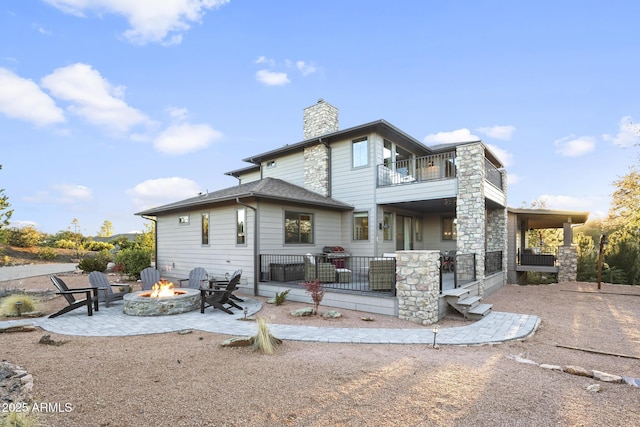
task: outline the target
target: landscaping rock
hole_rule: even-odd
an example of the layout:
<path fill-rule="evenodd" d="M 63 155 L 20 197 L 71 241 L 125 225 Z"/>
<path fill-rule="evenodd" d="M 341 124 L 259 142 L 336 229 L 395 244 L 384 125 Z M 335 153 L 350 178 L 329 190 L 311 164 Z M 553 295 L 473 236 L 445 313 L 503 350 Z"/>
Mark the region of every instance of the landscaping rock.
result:
<path fill-rule="evenodd" d="M 22 332 L 31 332 L 36 330 L 36 326 L 33 324 L 26 324 L 22 325 L 6 326 L 1 326 L 0 329 L 0 333 Z"/>
<path fill-rule="evenodd" d="M 266 303 L 269 304 L 275 304 L 276 300 L 275 298 L 270 298 L 266 300 Z"/>
<path fill-rule="evenodd" d="M 251 337 L 233 337 L 223 341 L 220 346 L 227 347 L 244 347 L 253 345 L 253 338 Z"/>
<path fill-rule="evenodd" d="M 291 312 L 291 315 L 295 317 L 302 317 L 309 316 L 313 315 L 313 309 L 311 308 L 300 308 L 302 309 L 298 309 Z"/>
<path fill-rule="evenodd" d="M 551 370 L 555 371 L 559 371 L 562 372 L 563 370 L 561 366 L 556 365 L 544 364 L 542 364 L 538 365 L 542 368 Z"/>
<path fill-rule="evenodd" d="M 609 374 L 604 372 L 593 370 L 592 373 L 593 378 L 600 381 L 604 382 L 613 383 L 622 383 L 623 381 L 622 377 L 615 375 Z"/>
<path fill-rule="evenodd" d="M 592 373 L 589 371 L 581 367 L 573 365 L 568 365 L 564 367 L 564 371 L 570 374 L 580 376 L 588 377 L 592 377 Z"/>
<path fill-rule="evenodd" d="M 601 391 L 601 387 L 600 384 L 592 384 L 586 387 L 587 391 L 594 392 L 592 393 L 597 393 Z"/>
<path fill-rule="evenodd" d="M 323 312 L 322 317 L 325 318 L 339 318 L 342 316 L 341 313 L 335 310 L 328 310 L 330 311 Z"/>
<path fill-rule="evenodd" d="M 623 381 L 627 384 L 635 387 L 640 388 L 640 379 L 630 377 L 626 376 L 622 376 Z"/>
<path fill-rule="evenodd" d="M 535 365 L 535 366 L 539 366 L 540 365 L 536 362 L 528 359 L 523 358 L 519 356 L 513 356 L 513 360 L 514 360 L 519 363 Z"/>
<path fill-rule="evenodd" d="M 64 341 L 56 341 L 52 339 L 51 339 L 50 335 L 43 335 L 39 341 L 39 344 L 59 346 L 64 344 Z"/>

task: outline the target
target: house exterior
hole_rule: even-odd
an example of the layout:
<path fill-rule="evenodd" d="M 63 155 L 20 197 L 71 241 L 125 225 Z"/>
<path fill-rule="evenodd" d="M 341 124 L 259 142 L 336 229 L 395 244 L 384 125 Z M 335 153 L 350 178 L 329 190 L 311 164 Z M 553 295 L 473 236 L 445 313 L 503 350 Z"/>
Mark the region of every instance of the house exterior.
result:
<path fill-rule="evenodd" d="M 321 100 L 304 110 L 304 139 L 245 159 L 247 167 L 226 173 L 238 179 L 239 185 L 136 213 L 156 221 L 157 245 L 156 266 L 166 278 L 185 278 L 194 267 L 204 267 L 211 276 L 224 277 L 239 269 L 243 270 L 241 286 L 250 294 L 270 296 L 285 289 L 291 289 L 289 299 L 309 300 L 297 283 L 307 279 L 310 267 L 316 275 L 329 274 L 324 280 L 329 288 L 322 304 L 393 315 L 426 324 L 436 321 L 450 309 L 443 286 L 442 253 L 454 251 L 456 266 L 454 275 L 457 289 L 466 289 L 478 300 L 504 285 L 507 278 L 507 202 L 506 173 L 501 162 L 482 141 L 427 146 L 384 120 L 380 120 L 341 130 L 338 125 L 338 110 L 327 102 Z"/>

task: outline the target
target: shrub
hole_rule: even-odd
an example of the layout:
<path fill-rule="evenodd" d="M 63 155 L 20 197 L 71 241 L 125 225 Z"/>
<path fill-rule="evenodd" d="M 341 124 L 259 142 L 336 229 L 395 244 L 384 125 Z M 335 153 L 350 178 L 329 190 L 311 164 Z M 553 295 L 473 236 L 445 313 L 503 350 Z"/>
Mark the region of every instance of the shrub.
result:
<path fill-rule="evenodd" d="M 85 243 L 84 247 L 86 250 L 93 251 L 100 251 L 105 250 L 109 251 L 113 249 L 114 249 L 114 245 L 110 243 L 104 242 L 94 241 L 89 242 Z"/>
<path fill-rule="evenodd" d="M 310 294 L 313 302 L 314 303 L 313 314 L 317 314 L 318 308 L 323 298 L 324 294 L 324 290 L 322 285 L 318 279 L 314 280 L 316 281 L 310 282 L 303 282 L 301 286 L 305 287 L 307 293 Z"/>
<path fill-rule="evenodd" d="M 64 239 L 61 239 L 54 242 L 54 247 L 62 249 L 75 249 L 77 245 L 77 243 L 73 241 Z"/>
<path fill-rule="evenodd" d="M 270 355 L 274 353 L 276 344 L 280 344 L 281 341 L 271 335 L 268 328 L 266 319 L 262 318 L 258 318 L 257 321 L 258 327 L 258 331 L 256 335 L 252 338 L 254 350 Z"/>
<path fill-rule="evenodd" d="M 285 302 L 289 292 L 289 290 L 286 290 L 282 292 L 276 292 L 275 297 L 275 305 L 277 306 L 281 305 Z"/>
<path fill-rule="evenodd" d="M 105 272 L 110 259 L 101 253 L 97 255 L 84 258 L 79 262 L 78 268 L 85 272 L 89 273 L 94 271 Z"/>
<path fill-rule="evenodd" d="M 55 259 L 57 255 L 56 251 L 52 248 L 48 247 L 43 247 L 38 250 L 38 256 L 40 259 L 47 260 L 51 260 Z"/>
<path fill-rule="evenodd" d="M 37 306 L 36 302 L 34 298 L 28 295 L 22 294 L 13 294 L 3 298 L 0 302 L 0 314 L 4 316 L 17 316 L 21 313 L 31 312 L 35 311 Z M 19 310 L 16 304 L 17 302 L 21 303 Z"/>
<path fill-rule="evenodd" d="M 21 228 L 11 228 L 7 230 L 7 243 L 13 246 L 26 248 L 38 246 L 42 238 L 42 234 L 33 227 L 29 226 Z"/>
<path fill-rule="evenodd" d="M 151 264 L 151 255 L 150 251 L 143 249 L 125 249 L 118 252 L 115 260 L 116 264 L 124 264 L 124 273 L 133 278 L 140 279 L 140 272 Z"/>

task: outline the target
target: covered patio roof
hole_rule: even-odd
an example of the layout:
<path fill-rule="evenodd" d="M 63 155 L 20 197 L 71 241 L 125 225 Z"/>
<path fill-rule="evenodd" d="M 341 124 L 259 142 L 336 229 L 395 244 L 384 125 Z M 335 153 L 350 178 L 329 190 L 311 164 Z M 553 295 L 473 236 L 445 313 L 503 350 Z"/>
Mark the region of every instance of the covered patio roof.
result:
<path fill-rule="evenodd" d="M 527 222 L 527 229 L 534 229 L 563 228 L 566 223 L 574 225 L 584 224 L 588 220 L 589 212 L 570 211 L 560 210 L 534 209 L 522 209 L 508 208 L 508 213 L 516 215 L 519 220 Z"/>

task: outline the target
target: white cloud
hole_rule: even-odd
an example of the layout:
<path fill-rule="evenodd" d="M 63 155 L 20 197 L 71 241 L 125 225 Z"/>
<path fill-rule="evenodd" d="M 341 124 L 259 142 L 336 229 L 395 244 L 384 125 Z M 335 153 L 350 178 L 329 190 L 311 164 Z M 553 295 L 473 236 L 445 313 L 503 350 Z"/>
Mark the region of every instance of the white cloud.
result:
<path fill-rule="evenodd" d="M 68 204 L 74 204 L 74 203 L 87 201 L 92 199 L 92 191 L 88 187 L 80 185 L 66 184 L 55 184 L 51 186 L 57 193 L 54 197 L 59 203 Z"/>
<path fill-rule="evenodd" d="M 65 122 L 63 110 L 56 106 L 55 101 L 40 89 L 37 84 L 31 80 L 20 77 L 6 69 L 0 67 L 0 112 L 8 117 L 23 120 L 41 126 Z"/>
<path fill-rule="evenodd" d="M 544 202 L 546 209 L 557 210 L 589 211 L 587 212 L 595 211 L 600 207 L 607 204 L 609 202 L 603 197 L 593 196 L 577 197 L 562 195 L 553 195 L 543 194 L 537 198 L 537 201 Z"/>
<path fill-rule="evenodd" d="M 495 145 L 491 144 L 486 144 L 489 149 L 502 163 L 505 167 L 509 167 L 512 163 L 513 155 L 509 152 Z"/>
<path fill-rule="evenodd" d="M 522 179 L 518 174 L 512 173 L 507 173 L 507 180 L 508 186 L 513 185 L 515 185 L 521 182 L 523 180 Z"/>
<path fill-rule="evenodd" d="M 172 119 L 181 122 L 187 119 L 189 115 L 189 113 L 188 109 L 184 108 L 174 107 L 168 107 L 166 110 Z"/>
<path fill-rule="evenodd" d="M 316 70 L 315 66 L 305 63 L 307 62 L 301 61 L 297 61 L 296 63 L 296 67 L 300 70 L 303 76 L 306 76 L 311 74 L 315 72 Z"/>
<path fill-rule="evenodd" d="M 65 67 L 59 68 L 49 75 L 42 79 L 42 84 L 55 97 L 69 102 L 68 111 L 82 117 L 92 124 L 102 126 L 113 131 L 121 133 L 127 132 L 130 128 L 139 124 L 149 124 L 150 120 L 147 116 L 138 110 L 126 104 L 123 100 L 124 88 L 120 86 L 113 86 L 88 64 L 77 63 Z"/>
<path fill-rule="evenodd" d="M 606 134 L 602 135 L 605 141 L 612 142 L 621 147 L 629 147 L 640 143 L 640 124 L 634 124 L 631 116 L 625 116 L 621 118 L 617 135 L 613 136 Z"/>
<path fill-rule="evenodd" d="M 273 67 L 275 66 L 275 62 L 273 59 L 265 57 L 266 56 L 259 56 L 255 61 L 256 64 L 266 64 L 271 67 Z"/>
<path fill-rule="evenodd" d="M 502 140 L 511 140 L 512 136 L 516 129 L 514 126 L 509 126 L 495 125 L 497 126 L 485 127 L 481 127 L 475 130 L 491 138 Z"/>
<path fill-rule="evenodd" d="M 281 72 L 276 72 L 270 71 L 266 69 L 261 70 L 257 71 L 256 76 L 257 80 L 262 83 L 269 86 L 279 86 L 284 85 L 290 83 L 290 80 L 288 78 L 287 73 Z"/>
<path fill-rule="evenodd" d="M 123 16 L 128 22 L 131 27 L 122 34 L 133 44 L 160 43 L 167 45 L 181 43 L 183 33 L 190 29 L 191 23 L 199 23 L 207 10 L 218 8 L 231 0 L 138 0 L 131 1 L 117 0 L 43 0 L 61 11 L 79 17 L 85 17 L 90 13 L 98 15 L 105 13 Z"/>
<path fill-rule="evenodd" d="M 212 128 L 208 125 L 193 125 L 186 123 L 172 126 L 163 131 L 154 141 L 153 146 L 159 151 L 163 153 L 177 155 L 185 154 L 203 149 L 207 147 L 213 142 L 222 137 L 222 133 Z"/>
<path fill-rule="evenodd" d="M 566 137 L 559 139 L 554 142 L 557 148 L 556 152 L 567 157 L 578 157 L 587 154 L 595 149 L 595 138 L 587 136 L 577 137 L 574 134 Z"/>
<path fill-rule="evenodd" d="M 167 178 L 150 179 L 138 184 L 133 188 L 126 191 L 131 198 L 134 205 L 141 210 L 184 199 L 197 196 L 200 190 L 198 185 L 193 181 L 185 178 L 175 177 Z"/>
<path fill-rule="evenodd" d="M 450 143 L 459 142 L 467 142 L 476 141 L 480 140 L 480 138 L 472 134 L 469 129 L 465 128 L 460 129 L 448 132 L 440 132 L 433 134 L 428 135 L 424 138 L 424 142 L 428 144 Z"/>

